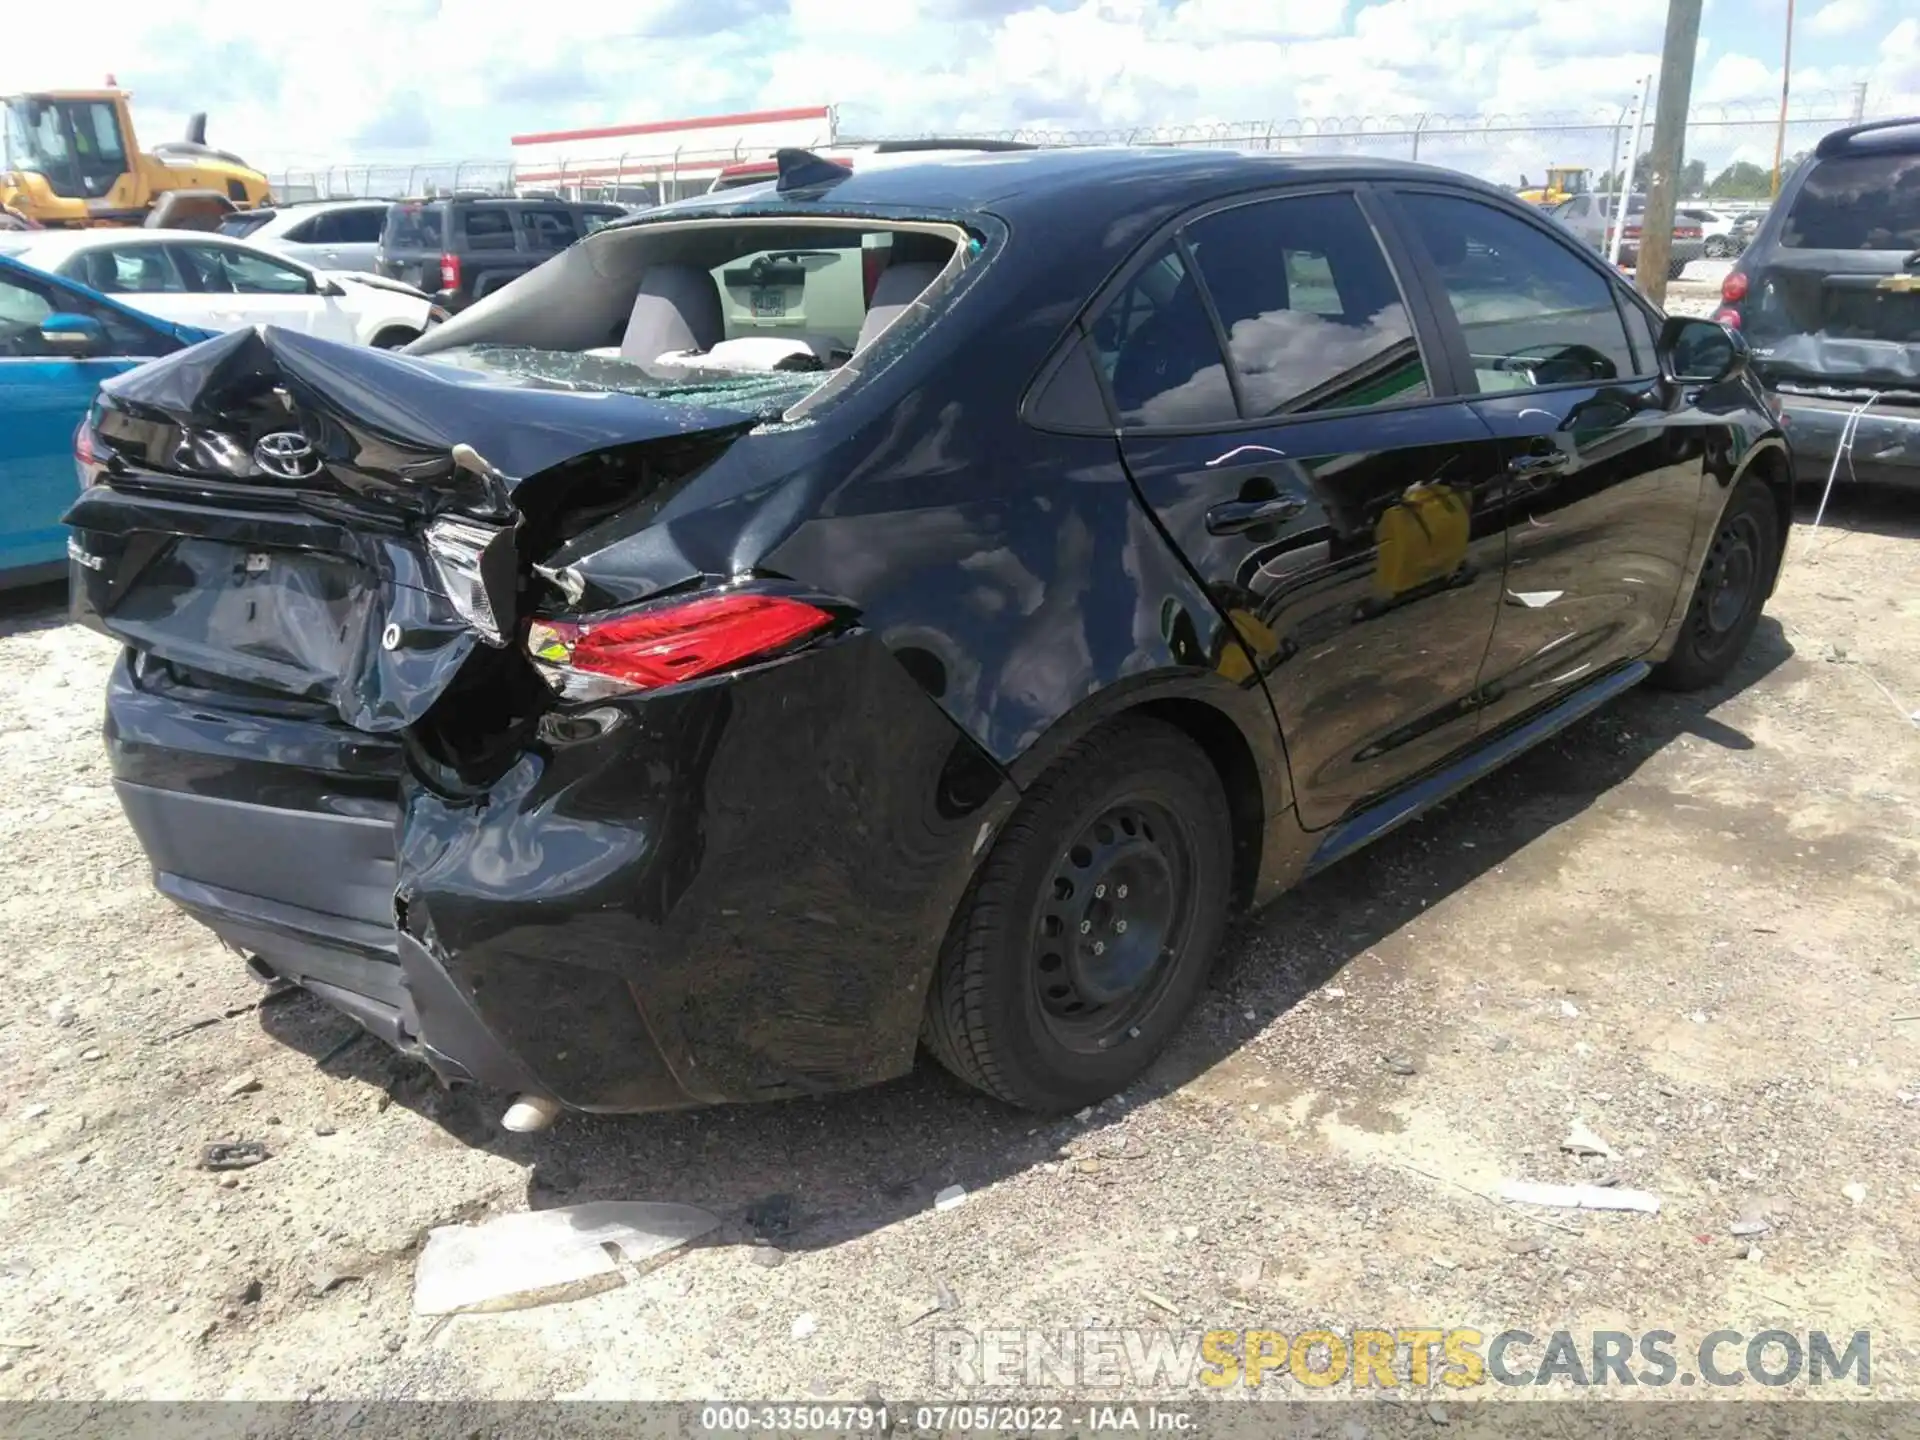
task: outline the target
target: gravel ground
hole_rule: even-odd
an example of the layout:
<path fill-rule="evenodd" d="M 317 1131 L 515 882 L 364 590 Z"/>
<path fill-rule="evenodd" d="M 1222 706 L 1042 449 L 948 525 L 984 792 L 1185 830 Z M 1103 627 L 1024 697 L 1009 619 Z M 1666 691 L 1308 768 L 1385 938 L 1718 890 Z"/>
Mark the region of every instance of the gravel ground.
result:
<path fill-rule="evenodd" d="M 354 1027 L 304 996 L 269 1000 L 209 936 L 157 898 L 109 790 L 98 730 L 108 643 L 64 623 L 56 595 L 28 593 L 0 605 L 0 844 L 8 989 L 0 1001 L 0 1243 L 0 1397 L 363 1398 L 929 1396 L 934 1332 L 947 1327 L 1406 1327 L 1673 1330 L 1872 1330 L 1873 1394 L 1915 1396 L 1920 1247 L 1912 1142 L 1920 1081 L 1915 811 L 1920 785 L 1920 527 L 1910 499 L 1846 497 L 1819 535 L 1798 534 L 1771 613 L 1731 683 L 1702 697 L 1636 693 L 1240 927 L 1201 1011 L 1147 1083 L 1081 1121 L 1040 1124 L 965 1092 L 930 1065 L 892 1086 L 831 1100 L 628 1119 L 570 1118 L 542 1137 L 498 1132 L 498 1097 L 444 1094 L 370 1040 L 339 1050 Z M 713 1238 L 603 1294 L 511 1313 L 433 1321 L 410 1314 L 413 1268 L 427 1228 L 525 1208 L 613 1197 L 693 1202 L 726 1221 Z M 1592 1181 L 1606 1173 L 1663 1198 L 1659 1215 L 1523 1211 L 1487 1197 L 1499 1180 Z M 202 1145 L 260 1139 L 272 1159 L 227 1178 L 194 1168 Z M 1567 1155 L 1560 1143 L 1576 1119 L 1605 1139 L 1614 1158 Z M 1749 1239 L 1729 1228 L 1761 1204 L 1771 1228 Z M 934 1193 L 958 1182 L 968 1203 L 936 1213 Z"/>

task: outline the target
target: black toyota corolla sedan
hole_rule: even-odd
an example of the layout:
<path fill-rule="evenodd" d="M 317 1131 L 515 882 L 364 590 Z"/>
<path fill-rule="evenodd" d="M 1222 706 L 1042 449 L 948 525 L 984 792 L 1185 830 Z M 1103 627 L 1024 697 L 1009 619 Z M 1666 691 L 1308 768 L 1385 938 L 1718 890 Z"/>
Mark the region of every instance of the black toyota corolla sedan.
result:
<path fill-rule="evenodd" d="M 905 1073 L 921 1045 L 968 1082 L 1023 1107 L 1076 1108 L 1127 1086 L 1182 1023 L 1232 912 L 1267 900 L 1643 680 L 1694 688 L 1723 677 L 1749 640 L 1777 573 L 1789 519 L 1789 452 L 1730 331 L 1657 313 L 1547 219 L 1489 186 L 1436 169 L 1338 159 L 1101 150 L 1003 153 L 858 174 L 787 152 L 779 180 L 616 222 L 398 354 L 269 329 L 232 332 L 109 383 L 77 442 L 87 483 L 71 514 L 77 614 L 125 645 L 106 698 L 113 780 L 161 888 L 267 975 L 298 983 L 440 1074 L 518 1094 L 520 1121 L 823 1092 Z"/>

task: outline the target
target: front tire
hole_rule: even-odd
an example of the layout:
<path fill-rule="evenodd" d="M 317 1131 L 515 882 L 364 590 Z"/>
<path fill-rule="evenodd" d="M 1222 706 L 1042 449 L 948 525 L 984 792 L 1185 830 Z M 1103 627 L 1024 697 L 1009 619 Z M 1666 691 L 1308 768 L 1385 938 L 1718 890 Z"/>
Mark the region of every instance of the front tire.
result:
<path fill-rule="evenodd" d="M 1704 249 L 1707 257 L 1717 259 L 1730 258 L 1734 252 L 1732 245 L 1729 239 L 1719 236 L 1712 236 L 1707 238 Z"/>
<path fill-rule="evenodd" d="M 1757 625 L 1779 563 L 1781 545 L 1780 524 L 1773 498 L 1763 481 L 1751 476 L 1740 481 L 1721 516 L 1689 605 L 1683 631 L 1671 656 L 1654 670 L 1651 680 L 1663 688 L 1685 691 L 1703 688 L 1722 680 L 1742 655 Z"/>
<path fill-rule="evenodd" d="M 1159 721 L 1142 718 L 1118 721 L 1078 741 L 1027 793 L 984 864 L 949 931 L 929 996 L 922 1039 L 943 1065 L 969 1084 L 1014 1105 L 1049 1114 L 1075 1110 L 1117 1093 L 1138 1078 L 1177 1030 L 1198 997 L 1224 928 L 1230 899 L 1232 835 L 1226 795 L 1214 766 L 1185 734 Z"/>
<path fill-rule="evenodd" d="M 385 329 L 375 335 L 371 342 L 372 348 L 391 349 L 399 349 L 419 338 L 419 332 L 403 326 Z"/>

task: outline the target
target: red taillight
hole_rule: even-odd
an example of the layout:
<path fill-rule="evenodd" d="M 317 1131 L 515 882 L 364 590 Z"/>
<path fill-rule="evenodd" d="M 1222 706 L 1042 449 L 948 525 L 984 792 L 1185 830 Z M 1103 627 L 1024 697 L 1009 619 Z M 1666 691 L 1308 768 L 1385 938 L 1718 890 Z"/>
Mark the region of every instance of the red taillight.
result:
<path fill-rule="evenodd" d="M 73 454 L 77 463 L 84 467 L 91 467 L 96 463 L 97 453 L 93 444 L 91 428 L 88 419 L 83 418 L 77 427 L 73 439 Z"/>
<path fill-rule="evenodd" d="M 1690 239 L 1696 239 L 1700 238 L 1702 231 L 1696 226 L 1677 228 L 1674 233 L 1677 238 Z"/>
<path fill-rule="evenodd" d="M 441 288 L 445 290 L 458 290 L 461 284 L 462 274 L 460 257 L 451 253 L 444 253 L 440 259 L 440 268 Z"/>
<path fill-rule="evenodd" d="M 609 689 L 649 690 L 710 675 L 774 653 L 830 625 L 834 617 L 814 605 L 784 596 L 739 593 L 711 596 L 595 619 L 576 621 L 535 621 L 527 641 L 534 658 L 556 669 L 556 688 L 565 693 L 581 693 L 582 687 L 566 684 L 568 671 L 617 683 L 610 687 L 588 687 L 587 693 L 604 693 Z"/>
<path fill-rule="evenodd" d="M 1722 308 L 1712 317 L 1715 321 L 1736 329 L 1740 328 L 1742 322 L 1740 312 L 1731 308 Z"/>
<path fill-rule="evenodd" d="M 1724 277 L 1721 289 L 1721 298 L 1728 304 L 1737 304 L 1746 297 L 1749 287 L 1748 277 L 1743 271 L 1733 270 Z"/>

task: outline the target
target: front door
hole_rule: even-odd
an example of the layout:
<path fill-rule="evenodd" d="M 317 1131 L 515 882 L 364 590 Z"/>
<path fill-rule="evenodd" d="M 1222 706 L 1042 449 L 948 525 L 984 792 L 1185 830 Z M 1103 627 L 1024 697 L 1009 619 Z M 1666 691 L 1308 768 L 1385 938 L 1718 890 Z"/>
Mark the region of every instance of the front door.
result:
<path fill-rule="evenodd" d="M 1264 680 L 1286 742 L 1302 822 L 1317 829 L 1441 761 L 1474 737 L 1474 682 L 1495 621 L 1503 562 L 1491 434 L 1462 401 L 1437 397 L 1410 309 L 1357 195 L 1337 189 L 1244 202 L 1198 217 L 1152 256 L 1103 310 L 1092 331 L 1123 428 L 1122 453 L 1138 491 L 1239 633 L 1245 650 L 1217 658 L 1224 669 L 1251 664 Z"/>
<path fill-rule="evenodd" d="M 158 335 L 49 281 L 41 282 L 9 271 L 0 272 L 0 575 L 64 563 L 66 531 L 60 519 L 76 495 L 77 475 L 73 452 L 74 434 L 101 381 L 138 361 L 126 357 L 159 354 L 172 346 Z M 41 323 L 50 315 L 63 312 L 84 314 L 102 323 L 101 353 L 85 356 L 61 355 L 41 337 Z"/>
<path fill-rule="evenodd" d="M 1506 591 L 1482 676 L 1485 726 L 1497 726 L 1542 705 L 1597 674 L 1650 651 L 1682 596 L 1704 473 L 1703 456 L 1715 429 L 1669 393 L 1660 377 L 1649 316 L 1607 273 L 1551 228 L 1519 214 L 1458 195 L 1408 189 L 1395 196 L 1431 291 L 1449 302 L 1443 325 L 1479 395 L 1471 408 L 1499 438 L 1505 475 L 1508 552 Z"/>

